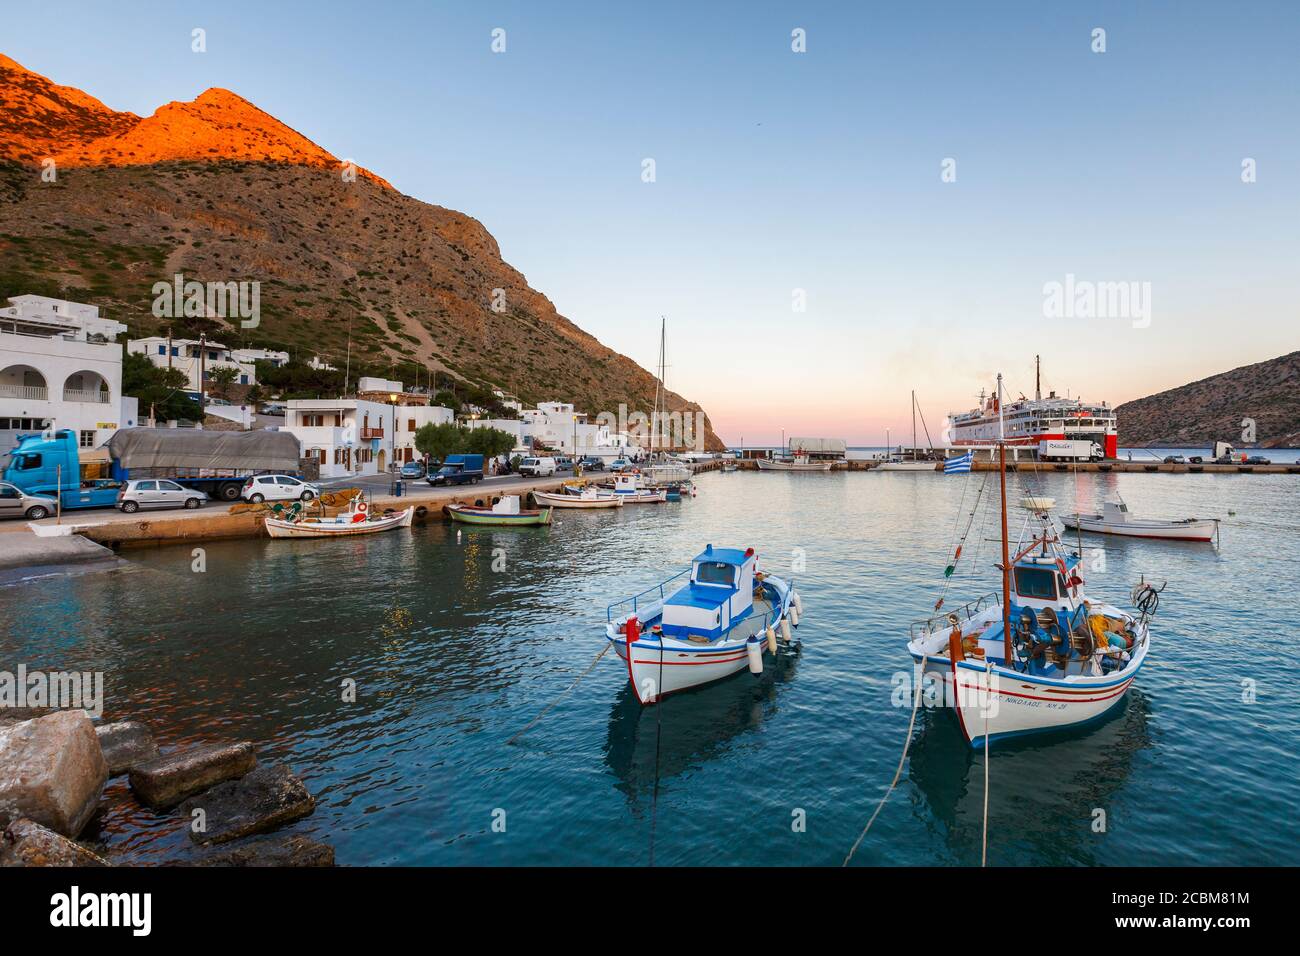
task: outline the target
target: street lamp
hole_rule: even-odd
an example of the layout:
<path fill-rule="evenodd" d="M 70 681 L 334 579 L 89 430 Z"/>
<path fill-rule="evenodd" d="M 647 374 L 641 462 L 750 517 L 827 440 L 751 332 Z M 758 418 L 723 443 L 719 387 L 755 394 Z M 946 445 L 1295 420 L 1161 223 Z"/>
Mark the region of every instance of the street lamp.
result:
<path fill-rule="evenodd" d="M 400 467 L 397 467 L 397 459 L 396 440 L 397 428 L 396 419 L 398 395 L 392 392 L 389 397 L 392 405 L 392 436 L 391 440 L 392 456 L 391 464 L 395 469 L 395 479 L 394 486 L 397 496 L 401 497 L 401 474 Z"/>

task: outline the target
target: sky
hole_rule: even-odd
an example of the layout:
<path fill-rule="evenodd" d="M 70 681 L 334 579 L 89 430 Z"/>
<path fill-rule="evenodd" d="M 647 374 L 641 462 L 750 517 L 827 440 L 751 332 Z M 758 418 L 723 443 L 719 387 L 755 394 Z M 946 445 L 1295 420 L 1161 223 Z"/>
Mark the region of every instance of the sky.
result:
<path fill-rule="evenodd" d="M 504 257 L 576 324 L 649 369 L 656 367 L 660 316 L 667 316 L 668 387 L 702 404 L 728 443 L 777 444 L 783 435 L 840 437 L 864 445 L 909 433 L 912 389 L 933 432 L 1005 372 L 1009 392 L 1033 392 L 1034 355 L 1042 355 L 1044 388 L 1115 404 L 1300 348 L 1300 122 L 1300 3 L 724 3 L 144 2 L 0 2 L 0 50 L 28 68 L 141 116 L 216 85 L 233 90 L 340 157 L 353 158 L 411 196 L 473 215 L 497 238 Z M 206 53 L 192 51 L 193 29 L 206 30 Z M 1090 289 L 1121 308 L 1089 306 Z M 504 30 L 505 51 L 492 51 L 495 29 Z"/>

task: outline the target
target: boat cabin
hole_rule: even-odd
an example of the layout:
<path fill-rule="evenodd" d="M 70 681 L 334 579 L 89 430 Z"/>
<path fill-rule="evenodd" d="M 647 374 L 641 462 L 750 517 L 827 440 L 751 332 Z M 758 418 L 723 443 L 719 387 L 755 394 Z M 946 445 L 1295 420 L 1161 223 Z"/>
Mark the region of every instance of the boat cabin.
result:
<path fill-rule="evenodd" d="M 517 515 L 521 513 L 520 500 L 520 496 L 516 495 L 506 495 L 501 497 L 493 503 L 491 510 L 494 514 Z"/>
<path fill-rule="evenodd" d="M 689 583 L 664 602 L 661 626 L 665 635 L 673 638 L 715 641 L 752 610 L 756 558 L 753 550 L 718 548 L 708 545 L 705 551 L 693 558 Z"/>
<path fill-rule="evenodd" d="M 636 473 L 619 473 L 614 476 L 614 491 L 618 494 L 637 494 L 640 488 L 639 477 Z"/>

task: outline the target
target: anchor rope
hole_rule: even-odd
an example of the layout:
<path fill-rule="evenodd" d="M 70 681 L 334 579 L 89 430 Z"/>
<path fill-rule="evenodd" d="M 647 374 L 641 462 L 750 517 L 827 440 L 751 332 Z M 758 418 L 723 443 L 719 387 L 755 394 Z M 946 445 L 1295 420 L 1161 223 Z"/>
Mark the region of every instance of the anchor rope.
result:
<path fill-rule="evenodd" d="M 914 703 L 909 723 L 904 746 L 893 778 L 875 810 L 842 863 L 842 867 L 846 868 L 881 811 L 900 778 L 912 738 L 917 713 L 920 705 L 925 664 L 928 660 L 928 655 L 924 651 L 917 672 L 916 691 L 914 695 Z"/>
<path fill-rule="evenodd" d="M 661 714 L 663 703 L 662 682 L 664 661 L 664 647 L 662 637 L 660 643 L 660 652 L 659 673 L 656 691 L 656 729 L 655 752 L 655 768 L 654 785 L 652 793 L 651 818 L 649 856 L 649 865 L 652 869 L 654 865 L 655 838 L 657 813 L 657 802 L 659 793 L 660 779 Z M 630 646 L 627 653 L 631 654 Z"/>
<path fill-rule="evenodd" d="M 542 720 L 544 716 L 586 676 L 590 673 L 612 644 L 608 641 L 584 671 L 528 724 L 506 741 L 506 745 L 510 745 L 526 732 Z"/>

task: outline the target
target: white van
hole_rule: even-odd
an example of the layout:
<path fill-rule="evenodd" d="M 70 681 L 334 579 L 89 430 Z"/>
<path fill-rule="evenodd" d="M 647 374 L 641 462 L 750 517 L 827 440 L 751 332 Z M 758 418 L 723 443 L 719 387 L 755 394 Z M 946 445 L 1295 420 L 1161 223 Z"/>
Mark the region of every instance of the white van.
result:
<path fill-rule="evenodd" d="M 523 476 L 536 477 L 547 477 L 552 476 L 556 473 L 557 467 L 556 459 L 552 457 L 529 457 L 522 460 L 519 466 L 519 474 Z"/>

